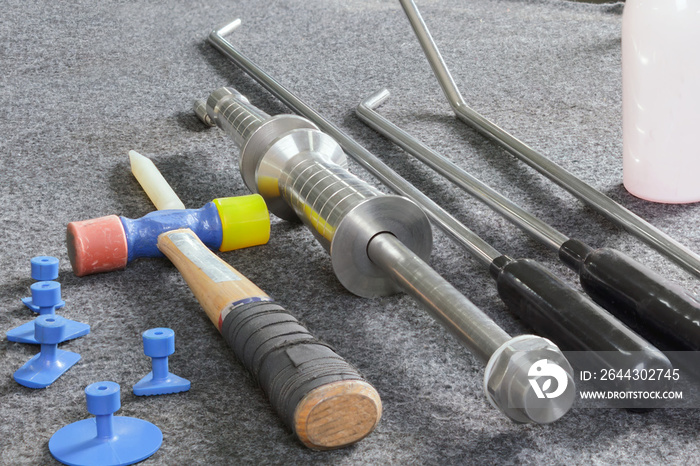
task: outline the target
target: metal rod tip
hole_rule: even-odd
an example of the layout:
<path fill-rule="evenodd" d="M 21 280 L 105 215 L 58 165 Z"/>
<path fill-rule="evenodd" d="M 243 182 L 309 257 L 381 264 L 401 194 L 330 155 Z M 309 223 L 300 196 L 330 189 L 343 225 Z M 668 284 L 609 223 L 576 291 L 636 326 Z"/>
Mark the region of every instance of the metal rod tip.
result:
<path fill-rule="evenodd" d="M 390 93 L 388 89 L 384 88 L 376 92 L 368 97 L 362 101 L 360 105 L 366 106 L 370 109 L 375 109 L 381 105 L 389 96 L 390 98 Z"/>
<path fill-rule="evenodd" d="M 232 32 L 240 26 L 242 22 L 240 18 L 236 18 L 235 20 L 216 29 L 211 32 L 220 35 L 218 36 L 224 37 Z"/>
<path fill-rule="evenodd" d="M 196 116 L 205 124 L 209 126 L 215 126 L 215 123 L 213 122 L 208 114 L 206 107 L 206 103 L 203 99 L 193 100 L 193 109 Z"/>

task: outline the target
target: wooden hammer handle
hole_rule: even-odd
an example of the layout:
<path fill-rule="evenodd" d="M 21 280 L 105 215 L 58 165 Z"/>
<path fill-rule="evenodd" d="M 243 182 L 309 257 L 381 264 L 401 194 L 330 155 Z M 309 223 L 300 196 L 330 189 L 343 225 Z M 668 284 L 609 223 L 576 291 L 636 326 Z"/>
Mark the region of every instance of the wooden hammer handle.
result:
<path fill-rule="evenodd" d="M 354 368 L 326 344 L 315 339 L 305 327 L 249 280 L 209 250 L 190 229 L 181 229 L 163 233 L 158 238 L 158 247 L 178 269 L 211 320 L 223 335 L 239 359 L 260 385 L 281 417 L 307 447 L 320 450 L 339 448 L 359 441 L 372 431 L 380 419 L 382 407 L 378 393 Z"/>

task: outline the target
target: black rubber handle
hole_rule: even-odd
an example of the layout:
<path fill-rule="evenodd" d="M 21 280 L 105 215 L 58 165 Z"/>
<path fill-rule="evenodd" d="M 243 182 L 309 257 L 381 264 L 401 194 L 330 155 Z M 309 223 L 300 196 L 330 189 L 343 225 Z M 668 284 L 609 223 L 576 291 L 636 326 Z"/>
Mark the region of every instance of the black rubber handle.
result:
<path fill-rule="evenodd" d="M 593 249 L 578 240 L 570 239 L 562 245 L 559 252 L 560 259 L 578 273 L 583 288 L 591 298 L 662 349 L 676 351 L 700 351 L 700 303 L 679 286 L 647 268 L 619 251 L 607 248 Z"/>
<path fill-rule="evenodd" d="M 256 302 L 230 307 L 221 314 L 225 316 L 221 329 L 222 334 L 239 359 L 253 376 L 270 399 L 272 405 L 287 425 L 293 429 L 295 411 L 301 399 L 314 389 L 323 385 L 342 380 L 365 380 L 358 371 L 326 344 L 315 339 L 306 328 L 277 303 L 269 302 Z"/>
<path fill-rule="evenodd" d="M 661 352 L 587 297 L 561 280 L 537 262 L 529 259 L 514 260 L 506 256 L 500 256 L 493 261 L 490 271 L 496 280 L 499 295 L 511 311 L 539 334 L 550 339 L 565 351 L 621 352 L 630 354 L 634 360 L 629 361 L 630 367 L 643 368 L 670 368 L 671 364 Z M 616 356 L 614 361 L 601 361 L 608 368 L 619 369 L 620 359 Z"/>

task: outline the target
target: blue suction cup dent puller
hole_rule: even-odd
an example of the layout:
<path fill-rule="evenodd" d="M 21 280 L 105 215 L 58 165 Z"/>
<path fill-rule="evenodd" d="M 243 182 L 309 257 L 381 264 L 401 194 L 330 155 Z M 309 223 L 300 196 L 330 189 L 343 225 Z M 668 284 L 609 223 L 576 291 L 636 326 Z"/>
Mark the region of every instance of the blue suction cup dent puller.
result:
<path fill-rule="evenodd" d="M 61 300 L 61 288 L 59 283 L 54 281 L 42 281 L 31 284 L 31 291 L 32 295 L 31 300 L 36 307 L 40 315 L 55 315 L 55 311 L 60 305 L 65 303 Z M 7 332 L 7 339 L 10 341 L 31 344 L 37 344 L 40 342 L 34 337 L 35 328 L 33 320 Z M 58 343 L 84 336 L 90 332 L 90 325 L 67 319 L 63 319 L 65 322 L 65 328 L 62 333 L 63 337 Z"/>
<path fill-rule="evenodd" d="M 190 389 L 190 381 L 175 375 L 168 371 L 168 356 L 174 353 L 174 331 L 168 328 L 156 328 L 145 331 L 142 335 L 144 347 L 144 353 L 148 356 L 152 358 L 152 371 L 137 383 L 133 388 L 133 393 L 138 396 L 142 396 L 168 394 L 186 391 Z"/>
<path fill-rule="evenodd" d="M 30 259 L 31 267 L 31 278 L 38 281 L 50 281 L 58 278 L 59 265 L 59 261 L 56 257 L 48 256 L 38 256 Z M 34 304 L 31 297 L 25 297 L 20 300 L 30 309 L 35 312 L 39 312 L 39 306 Z M 65 305 L 65 301 L 60 301 L 55 307 L 55 309 L 60 309 Z"/>
<path fill-rule="evenodd" d="M 73 352 L 57 349 L 58 342 L 64 341 L 67 319 L 54 315 L 38 316 L 34 322 L 36 338 L 41 345 L 41 351 L 15 372 L 13 376 L 17 383 L 30 388 L 45 388 L 50 385 L 72 366 L 80 360 L 80 355 Z"/>
<path fill-rule="evenodd" d="M 105 381 L 91 384 L 85 390 L 88 411 L 96 417 L 75 422 L 60 429 L 49 440 L 49 449 L 54 458 L 65 464 L 75 466 L 113 466 L 134 464 L 151 456 L 161 447 L 163 436 L 159 428 L 150 422 L 136 418 L 112 415 L 120 408 L 120 388 L 117 383 Z"/>

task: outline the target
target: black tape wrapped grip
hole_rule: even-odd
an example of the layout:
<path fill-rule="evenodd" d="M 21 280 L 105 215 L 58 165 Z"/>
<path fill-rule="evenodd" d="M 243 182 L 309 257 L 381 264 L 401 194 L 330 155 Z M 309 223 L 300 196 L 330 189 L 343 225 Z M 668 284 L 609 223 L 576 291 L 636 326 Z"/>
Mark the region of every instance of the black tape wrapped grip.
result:
<path fill-rule="evenodd" d="M 272 302 L 254 302 L 231 308 L 223 322 L 221 330 L 222 334 L 239 359 L 259 384 L 269 398 L 271 403 L 289 428 L 294 429 L 294 416 L 297 405 L 312 390 L 329 383 L 345 380 L 364 380 L 358 371 L 340 356 L 328 345 L 314 338 L 306 328 L 302 325 L 282 307 Z"/>
<path fill-rule="evenodd" d="M 491 264 L 491 272 L 496 280 L 499 295 L 510 310 L 542 336 L 553 339 L 563 351 L 616 351 L 644 353 L 650 347 L 649 343 L 641 339 L 612 315 L 599 307 L 589 298 L 569 286 L 540 264 L 530 259 L 522 259 L 514 260 L 506 256 L 500 256 Z"/>

